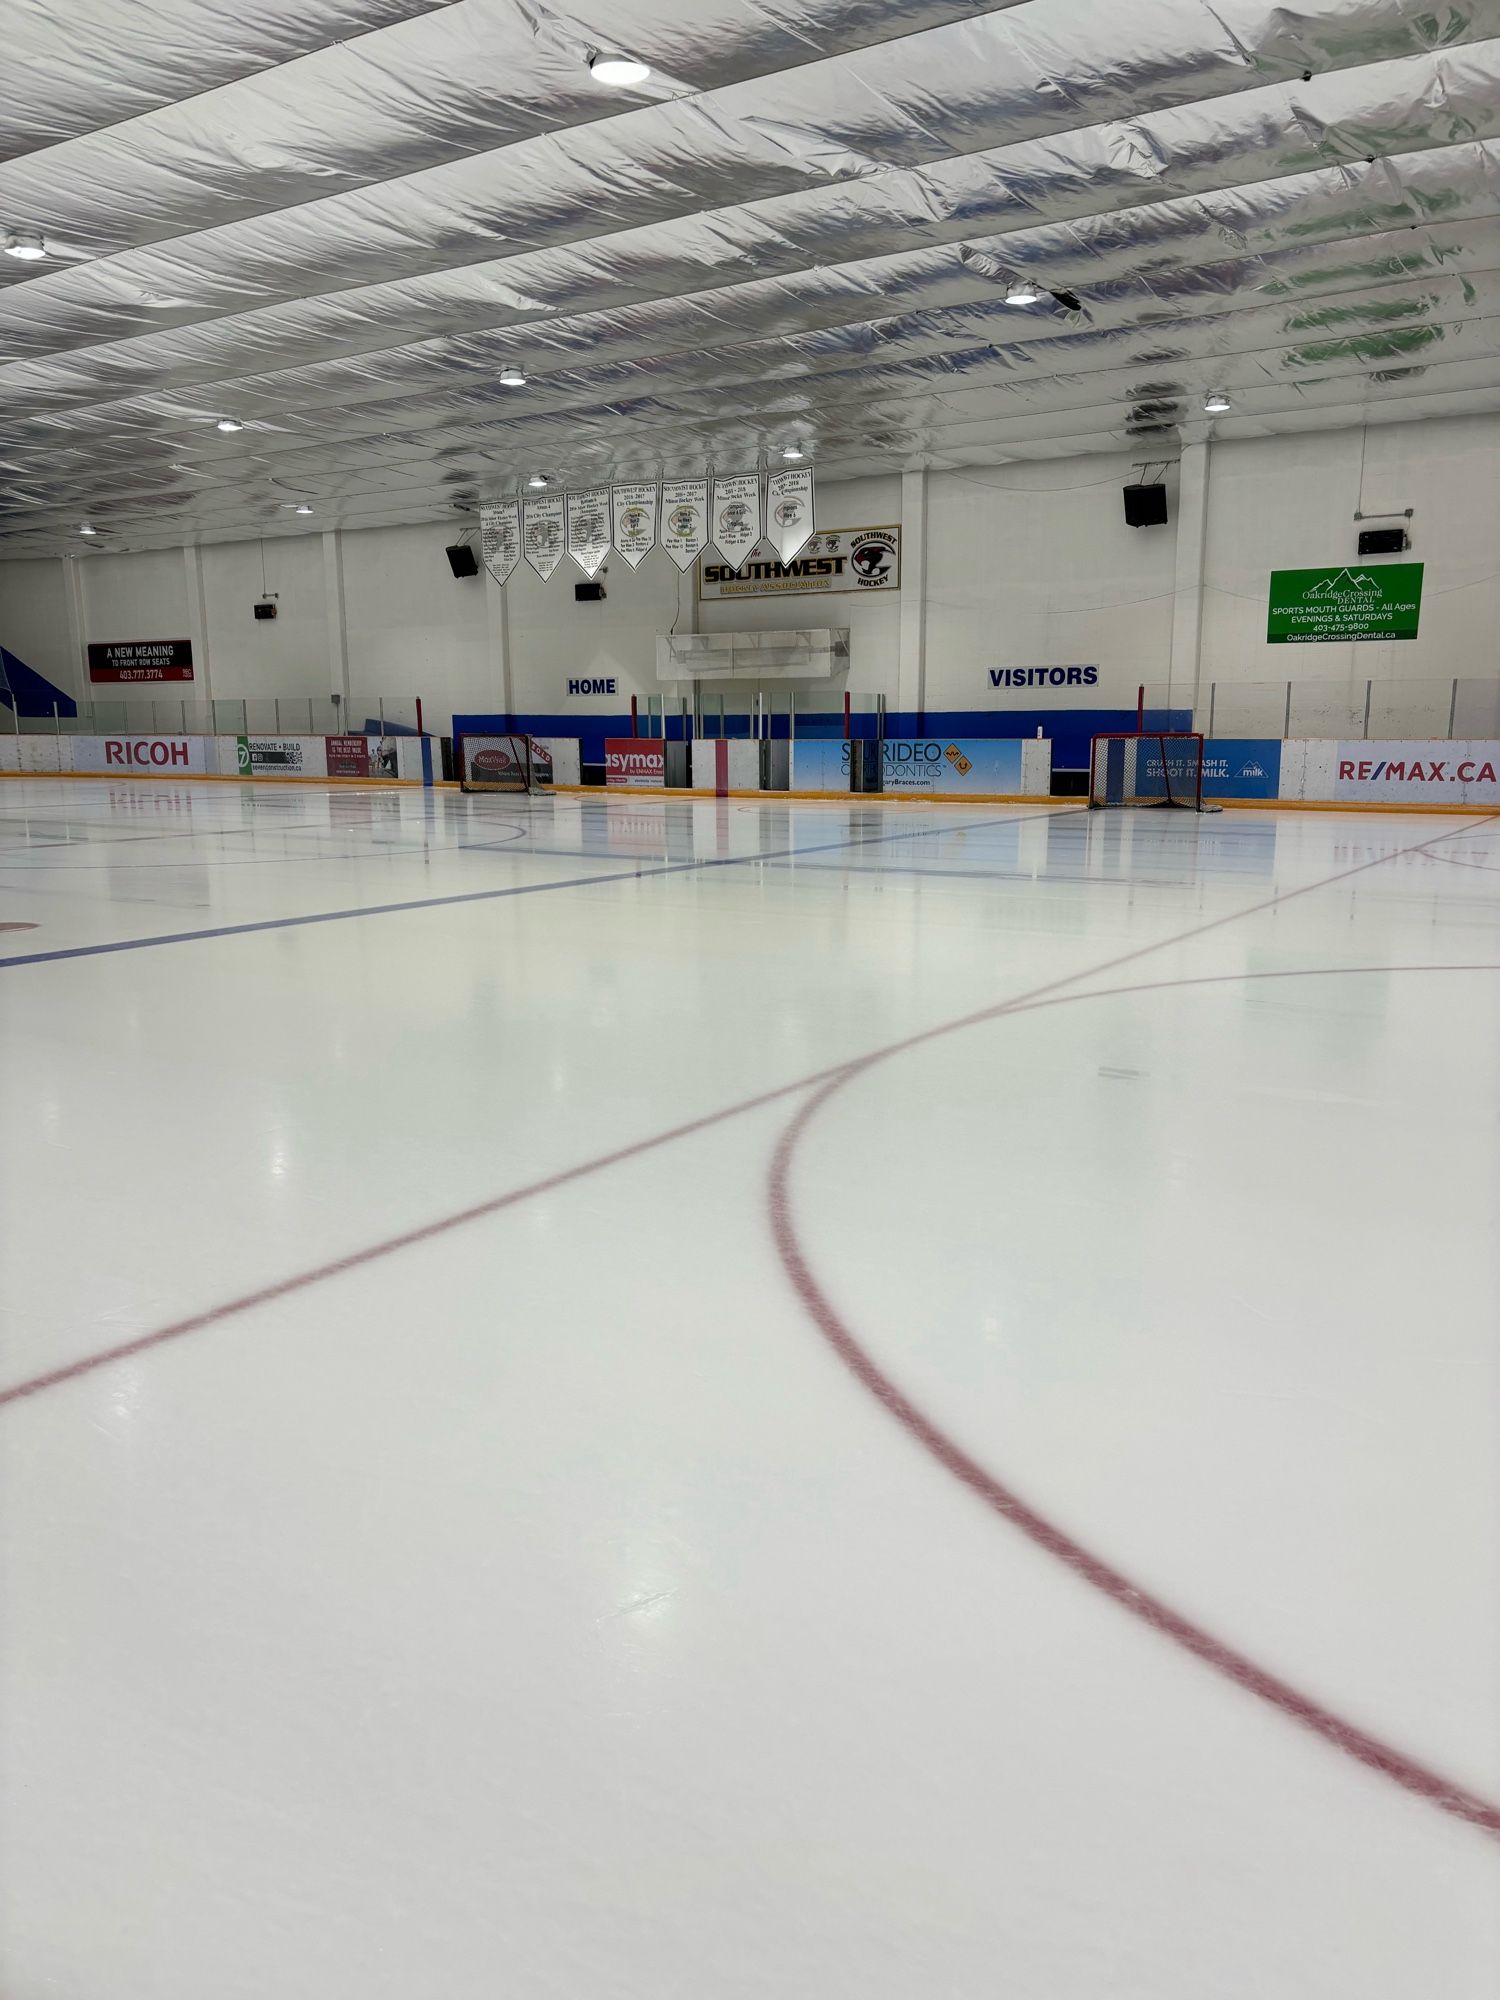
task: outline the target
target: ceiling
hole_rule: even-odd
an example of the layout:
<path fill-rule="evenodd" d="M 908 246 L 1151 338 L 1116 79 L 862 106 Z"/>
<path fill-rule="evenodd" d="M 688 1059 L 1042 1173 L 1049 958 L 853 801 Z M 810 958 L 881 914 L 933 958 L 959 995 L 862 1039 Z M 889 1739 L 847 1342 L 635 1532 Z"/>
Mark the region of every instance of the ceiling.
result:
<path fill-rule="evenodd" d="M 543 471 L 559 483 L 748 468 L 796 442 L 826 478 L 1118 450 L 1171 458 L 1183 442 L 1500 409 L 1500 0 L 476 0 L 1 0 L 0 232 L 42 237 L 42 261 L 0 256 L 0 557 L 146 547 L 452 516 Z M 588 57 L 623 46 L 653 73 L 628 90 L 598 82 Z M 1004 302 L 1017 274 L 1042 288 L 1035 305 Z M 518 360 L 525 387 L 497 381 Z"/>

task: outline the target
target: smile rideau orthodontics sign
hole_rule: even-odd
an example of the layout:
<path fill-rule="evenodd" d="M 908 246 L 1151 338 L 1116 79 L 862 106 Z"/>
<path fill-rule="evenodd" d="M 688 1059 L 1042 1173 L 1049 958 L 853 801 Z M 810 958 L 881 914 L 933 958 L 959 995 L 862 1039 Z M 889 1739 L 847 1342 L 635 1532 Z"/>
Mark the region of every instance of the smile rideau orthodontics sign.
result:
<path fill-rule="evenodd" d="M 1420 562 L 1339 568 L 1272 571 L 1270 580 L 1267 643 L 1306 643 L 1359 640 L 1412 640 L 1418 636 L 1424 567 Z"/>

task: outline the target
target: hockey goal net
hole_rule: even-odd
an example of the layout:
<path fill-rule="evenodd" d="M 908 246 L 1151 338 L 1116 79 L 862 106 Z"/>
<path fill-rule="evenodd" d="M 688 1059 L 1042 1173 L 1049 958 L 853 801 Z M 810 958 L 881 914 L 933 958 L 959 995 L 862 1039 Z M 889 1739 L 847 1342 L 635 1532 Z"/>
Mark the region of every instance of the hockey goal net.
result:
<path fill-rule="evenodd" d="M 1098 734 L 1091 741 L 1089 807 L 1168 806 L 1213 813 L 1221 808 L 1203 800 L 1204 740 L 1201 734 L 1135 732 Z"/>
<path fill-rule="evenodd" d="M 544 770 L 530 738 L 524 734 L 496 735 L 469 735 L 460 736 L 458 744 L 458 774 L 461 790 L 465 792 L 529 793 L 537 789 L 544 776 L 550 777 L 550 761 Z"/>

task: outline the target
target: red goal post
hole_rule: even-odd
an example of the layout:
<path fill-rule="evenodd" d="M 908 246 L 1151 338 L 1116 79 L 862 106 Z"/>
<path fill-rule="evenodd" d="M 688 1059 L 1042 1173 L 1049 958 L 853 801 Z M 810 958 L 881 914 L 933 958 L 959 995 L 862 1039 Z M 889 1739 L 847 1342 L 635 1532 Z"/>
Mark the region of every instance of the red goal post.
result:
<path fill-rule="evenodd" d="M 1102 732 L 1091 739 L 1088 803 L 1090 807 L 1167 806 L 1202 812 L 1216 812 L 1221 808 L 1203 800 L 1204 738 L 1197 732 Z"/>

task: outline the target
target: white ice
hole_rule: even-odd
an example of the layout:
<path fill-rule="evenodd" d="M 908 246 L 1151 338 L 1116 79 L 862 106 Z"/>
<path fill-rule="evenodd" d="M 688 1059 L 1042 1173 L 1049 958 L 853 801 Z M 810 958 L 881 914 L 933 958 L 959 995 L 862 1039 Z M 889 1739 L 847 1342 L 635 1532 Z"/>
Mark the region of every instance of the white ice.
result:
<path fill-rule="evenodd" d="M 1482 1802 L 1499 1803 L 1500 818 L 1470 818 L 742 804 L 35 781 L 0 786 L 0 926 L 0 1014 L 0 1388 L 77 1368 L 0 1409 L 0 1994 L 19 2000 L 1228 2000 L 1491 2000 L 1500 1987 L 1500 1841 L 1192 1654 L 1003 1518 L 847 1366 L 807 1308 L 808 1286 L 936 1432 L 1103 1561 L 1334 1716 Z M 701 1127 L 113 1361 L 89 1358 L 701 1119 Z M 779 1252 L 769 1189 L 781 1140 L 820 1084 L 716 1115 L 929 1029 L 1030 997 L 849 1074 L 811 1113 L 788 1160 Z"/>

